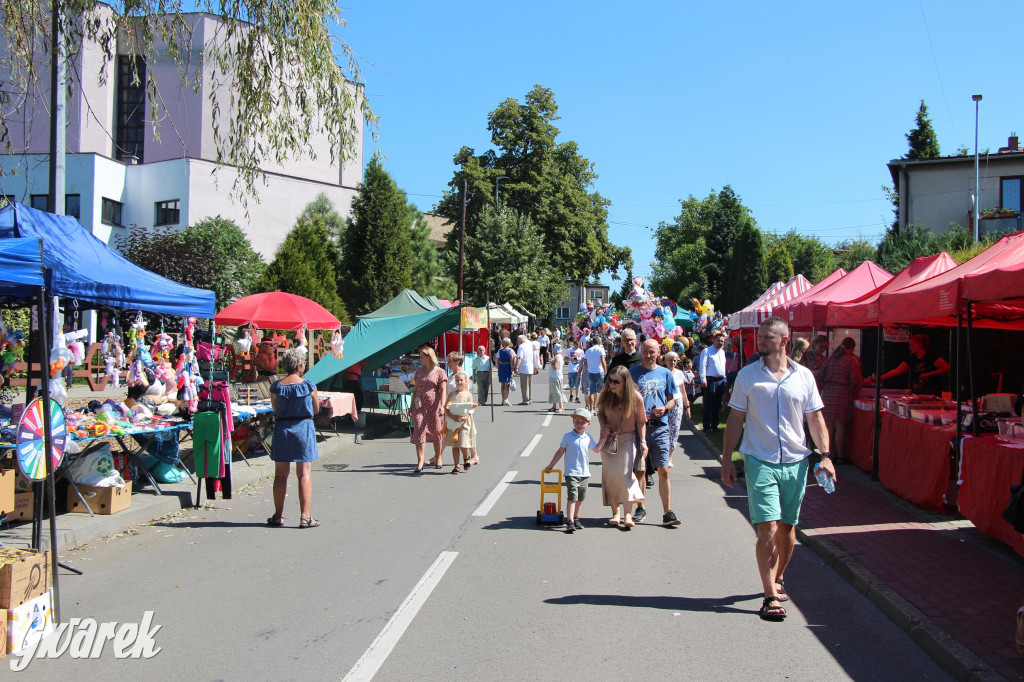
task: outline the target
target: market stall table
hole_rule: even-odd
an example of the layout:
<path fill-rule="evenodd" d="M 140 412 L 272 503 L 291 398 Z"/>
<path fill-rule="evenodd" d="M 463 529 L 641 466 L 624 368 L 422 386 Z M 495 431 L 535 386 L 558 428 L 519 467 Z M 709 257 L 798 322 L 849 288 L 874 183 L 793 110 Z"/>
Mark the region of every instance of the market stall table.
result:
<path fill-rule="evenodd" d="M 409 421 L 411 426 L 411 419 L 409 415 L 411 407 L 412 393 L 401 393 L 385 390 L 372 390 L 364 392 L 368 395 L 376 396 L 376 402 L 377 408 L 383 407 L 387 409 L 388 422 L 395 426 L 403 420 Z"/>
<path fill-rule="evenodd" d="M 945 496 L 949 488 L 951 465 L 951 443 L 956 433 L 955 426 L 944 426 L 930 425 L 883 411 L 881 415 L 882 428 L 879 446 L 879 477 L 884 487 L 920 507 L 937 512 L 945 512 Z"/>
<path fill-rule="evenodd" d="M 151 474 L 138 460 L 159 434 L 191 429 L 191 422 L 183 420 L 175 422 L 170 420 L 179 418 L 169 418 L 163 422 L 148 426 L 142 425 L 126 429 L 123 434 L 110 434 L 99 436 L 82 438 L 72 437 L 73 441 L 80 444 L 98 441 L 108 438 L 113 438 L 122 449 L 129 463 L 135 462 L 154 488 L 157 495 L 162 495 L 161 489 Z M 130 446 L 124 439 L 129 436 L 135 437 L 139 441 L 136 446 Z M 175 466 L 184 469 L 193 481 L 191 474 L 178 457 L 175 462 Z M 81 454 L 88 452 L 86 447 Z"/>
<path fill-rule="evenodd" d="M 961 513 L 981 531 L 1004 542 L 1020 555 L 1024 557 L 1024 535 L 1015 531 L 1013 527 L 1000 516 L 1009 501 L 1010 486 L 1019 484 L 1024 466 L 1024 443 L 1003 441 L 995 437 L 966 437 L 963 442 L 962 449 L 958 503 Z"/>
<path fill-rule="evenodd" d="M 269 399 L 263 399 L 244 405 L 232 402 L 231 408 L 234 425 L 233 432 L 242 426 L 248 426 L 257 437 L 266 453 L 270 454 L 270 447 L 266 440 L 272 431 L 274 422 L 273 417 L 274 409 Z M 240 447 L 233 441 L 234 450 L 241 456 L 247 465 L 251 466 Z"/>
<path fill-rule="evenodd" d="M 870 472 L 872 468 L 872 458 L 874 434 L 874 406 L 864 407 L 859 406 L 860 401 L 855 401 L 852 413 L 852 420 L 848 429 L 848 441 L 846 451 L 852 463 L 860 469 Z"/>
<path fill-rule="evenodd" d="M 354 423 L 358 421 L 358 413 L 354 394 L 346 392 L 335 392 L 319 391 L 318 396 L 321 402 L 320 412 L 334 427 L 335 434 L 337 431 L 334 420 L 342 416 L 349 415 Z"/>

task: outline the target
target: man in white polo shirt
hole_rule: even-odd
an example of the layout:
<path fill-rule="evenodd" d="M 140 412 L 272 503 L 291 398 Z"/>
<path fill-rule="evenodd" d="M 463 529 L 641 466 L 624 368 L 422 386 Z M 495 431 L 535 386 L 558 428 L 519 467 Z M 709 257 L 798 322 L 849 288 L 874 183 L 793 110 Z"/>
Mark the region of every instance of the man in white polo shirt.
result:
<path fill-rule="evenodd" d="M 587 378 L 589 391 L 586 397 L 587 408 L 596 412 L 597 398 L 603 387 L 604 378 L 607 372 L 606 355 L 602 344 L 595 333 L 591 340 L 591 344 L 584 354 L 587 368 Z"/>
<path fill-rule="evenodd" d="M 821 467 L 835 478 L 835 469 L 830 458 L 828 434 L 821 411 L 823 406 L 813 375 L 806 367 L 790 361 L 785 352 L 789 339 L 788 325 L 779 317 L 770 317 L 760 325 L 758 332 L 759 361 L 740 370 L 734 386 L 723 443 L 721 477 L 724 484 L 731 487 L 737 478 L 731 455 L 743 434 L 739 450 L 744 459 L 750 519 L 757 527 L 756 558 L 765 596 L 759 614 L 763 620 L 782 621 L 787 615 L 781 602 L 788 600 L 783 579 L 785 570 L 793 552 L 796 536 L 795 530 L 807 481 L 809 448 L 805 446 L 804 419 L 822 455 Z"/>

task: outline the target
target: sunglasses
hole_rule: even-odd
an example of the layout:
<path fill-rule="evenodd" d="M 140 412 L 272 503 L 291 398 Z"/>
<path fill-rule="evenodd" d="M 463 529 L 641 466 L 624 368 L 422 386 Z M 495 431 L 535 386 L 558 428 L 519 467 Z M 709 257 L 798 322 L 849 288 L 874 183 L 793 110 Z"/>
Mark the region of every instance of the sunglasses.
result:
<path fill-rule="evenodd" d="M 607 379 L 605 383 L 612 385 L 618 385 L 622 384 L 622 380 L 614 379 Z"/>

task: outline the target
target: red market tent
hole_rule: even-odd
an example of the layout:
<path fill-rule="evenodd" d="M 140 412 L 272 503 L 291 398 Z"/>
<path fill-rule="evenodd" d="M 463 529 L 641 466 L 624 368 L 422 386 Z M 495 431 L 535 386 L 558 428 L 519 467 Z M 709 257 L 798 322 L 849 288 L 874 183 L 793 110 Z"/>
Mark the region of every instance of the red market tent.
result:
<path fill-rule="evenodd" d="M 819 292 L 831 286 L 846 276 L 848 273 L 844 268 L 838 268 L 825 278 L 802 293 L 799 294 L 775 310 L 773 314 L 788 320 L 788 314 L 785 309 L 803 300 L 811 299 L 815 296 L 815 292 Z"/>
<path fill-rule="evenodd" d="M 874 290 L 891 280 L 892 274 L 870 261 L 865 261 L 844 276 L 833 281 L 830 285 L 823 287 L 819 284 L 809 291 L 776 310 L 776 314 L 789 322 L 791 329 L 798 330 L 807 330 L 827 327 L 827 307 L 830 302 L 839 301 L 847 301 Z"/>
<path fill-rule="evenodd" d="M 962 285 L 962 298 L 972 302 L 972 311 L 986 317 L 1009 319 L 1024 317 L 1024 253 L 1004 252 L 990 262 L 991 269 L 965 276 Z"/>
<path fill-rule="evenodd" d="M 756 328 L 763 321 L 774 314 L 774 309 L 778 306 L 784 304 L 811 288 L 812 284 L 801 274 L 797 274 L 783 286 L 760 303 L 756 302 L 731 316 L 729 323 L 729 329 Z"/>
<path fill-rule="evenodd" d="M 854 328 L 863 327 L 872 327 L 878 325 L 878 299 L 884 293 L 901 289 L 923 281 L 956 267 L 956 263 L 947 253 L 943 252 L 937 255 L 917 258 L 890 280 L 872 291 L 858 298 L 842 302 L 832 302 L 827 304 L 826 321 L 825 326 Z"/>
<path fill-rule="evenodd" d="M 279 291 L 275 291 L 248 296 L 234 302 L 215 315 L 214 320 L 217 325 L 226 326 L 243 326 L 252 324 L 261 329 L 290 330 L 301 330 L 304 325 L 308 330 L 323 329 L 334 329 L 340 327 L 340 321 L 326 309 L 316 302 L 304 297 Z"/>
<path fill-rule="evenodd" d="M 1004 237 L 980 254 L 961 265 L 919 283 L 896 291 L 885 293 L 879 298 L 879 320 L 882 324 L 917 324 L 917 325 L 956 326 L 957 316 L 966 312 L 965 280 L 969 275 L 976 278 L 971 281 L 975 295 L 991 293 L 998 295 L 1002 286 L 1009 298 L 1018 298 L 1017 302 L 972 305 L 974 315 L 991 318 L 988 321 L 978 320 L 976 326 L 1005 327 L 1019 325 L 1007 325 L 999 321 L 999 318 L 1024 316 L 1024 306 L 1019 305 L 1019 298 L 1012 293 L 1021 287 L 1016 269 L 1024 259 L 1024 231 Z"/>

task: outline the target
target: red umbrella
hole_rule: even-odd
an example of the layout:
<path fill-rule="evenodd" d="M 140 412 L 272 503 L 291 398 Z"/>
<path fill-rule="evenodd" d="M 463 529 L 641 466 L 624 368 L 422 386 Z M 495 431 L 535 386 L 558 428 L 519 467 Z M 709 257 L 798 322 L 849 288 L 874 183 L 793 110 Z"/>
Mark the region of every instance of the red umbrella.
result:
<path fill-rule="evenodd" d="M 321 305 L 305 297 L 278 291 L 247 296 L 234 302 L 214 316 L 215 324 L 223 326 L 243 326 L 251 323 L 261 329 L 299 330 L 304 326 L 308 329 L 333 329 L 339 327 L 340 321 Z"/>

